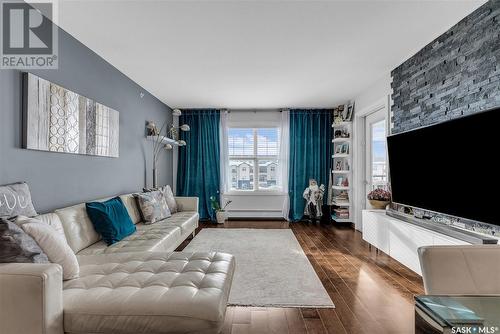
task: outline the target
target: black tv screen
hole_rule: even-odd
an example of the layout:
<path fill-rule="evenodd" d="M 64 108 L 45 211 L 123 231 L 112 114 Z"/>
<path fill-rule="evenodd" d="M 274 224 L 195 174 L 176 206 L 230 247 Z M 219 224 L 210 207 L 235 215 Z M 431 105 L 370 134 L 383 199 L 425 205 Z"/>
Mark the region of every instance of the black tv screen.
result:
<path fill-rule="evenodd" d="M 418 208 L 481 222 L 500 225 L 500 197 L 497 192 L 500 188 L 500 108 L 488 111 L 431 126 L 393 135 L 388 137 L 388 146 L 389 164 L 393 202 Z"/>

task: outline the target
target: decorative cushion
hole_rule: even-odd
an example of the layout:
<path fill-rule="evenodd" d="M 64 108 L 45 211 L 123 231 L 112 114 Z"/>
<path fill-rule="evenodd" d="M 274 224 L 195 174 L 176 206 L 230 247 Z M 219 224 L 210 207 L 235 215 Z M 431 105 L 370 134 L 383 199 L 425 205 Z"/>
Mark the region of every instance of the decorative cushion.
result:
<path fill-rule="evenodd" d="M 163 194 L 165 198 L 171 214 L 177 213 L 178 211 L 178 206 L 170 186 L 166 185 L 158 188 L 150 188 L 152 189 L 144 188 L 143 190 L 144 192 L 148 192 L 159 191 Z"/>
<path fill-rule="evenodd" d="M 79 276 L 79 265 L 76 257 L 74 253 L 67 243 L 55 229 L 49 225 L 31 217 L 29 222 L 22 223 L 21 228 L 35 240 L 46 255 L 47 255 L 50 262 L 60 264 L 63 270 L 63 279 L 66 280 L 76 278 Z"/>
<path fill-rule="evenodd" d="M 123 203 L 120 197 L 116 197 L 103 202 L 94 202 L 86 203 L 86 207 L 88 215 L 93 224 L 96 231 L 101 235 L 103 239 L 109 246 L 132 234 L 137 230 L 131 219 L 126 208 Z"/>
<path fill-rule="evenodd" d="M 60 218 L 59 217 L 56 213 L 48 213 L 40 215 L 39 215 L 35 217 L 31 217 L 50 226 L 56 230 L 61 237 L 65 240 L 67 240 L 66 239 Z M 17 217 L 15 221 L 14 221 L 16 225 L 20 227 L 25 223 L 32 222 L 31 218 L 21 215 Z"/>
<path fill-rule="evenodd" d="M 172 214 L 177 213 L 178 211 L 177 203 L 176 203 L 173 192 L 172 191 L 170 186 L 169 185 L 165 185 L 167 186 L 163 187 L 163 193 L 167 202 L 167 204 Z"/>
<path fill-rule="evenodd" d="M 0 223 L 0 263 L 48 263 L 49 261 L 47 257 L 40 248 L 36 241 L 13 222 L 1 218 Z"/>
<path fill-rule="evenodd" d="M 135 196 L 142 215 L 144 224 L 152 224 L 158 221 L 162 220 L 171 216 L 171 214 L 165 198 L 162 192 L 158 190 L 142 193 L 133 195 Z"/>
<path fill-rule="evenodd" d="M 1 186 L 0 187 L 0 218 L 12 218 L 21 215 L 32 217 L 37 215 L 32 202 L 30 191 L 28 186 L 26 182 L 22 182 Z"/>

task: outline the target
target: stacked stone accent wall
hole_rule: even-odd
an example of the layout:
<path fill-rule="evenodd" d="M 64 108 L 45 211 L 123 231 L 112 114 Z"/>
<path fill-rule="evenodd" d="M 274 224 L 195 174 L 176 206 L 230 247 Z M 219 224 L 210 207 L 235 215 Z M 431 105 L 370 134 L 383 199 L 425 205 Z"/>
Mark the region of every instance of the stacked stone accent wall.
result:
<path fill-rule="evenodd" d="M 500 107 L 500 0 L 490 0 L 392 71 L 392 128 L 391 133 L 398 133 L 433 124 Z M 489 235 L 500 236 L 500 226 L 478 223 L 423 211 L 415 210 L 415 216 L 429 216 L 435 222 L 478 232 Z M 394 209 L 405 212 L 411 209 L 395 205 Z"/>
<path fill-rule="evenodd" d="M 500 106 L 500 0 L 491 0 L 482 6 L 425 47 L 412 57 L 392 71 L 393 104 L 391 108 L 393 128 L 391 133 L 397 133 L 486 110 Z"/>

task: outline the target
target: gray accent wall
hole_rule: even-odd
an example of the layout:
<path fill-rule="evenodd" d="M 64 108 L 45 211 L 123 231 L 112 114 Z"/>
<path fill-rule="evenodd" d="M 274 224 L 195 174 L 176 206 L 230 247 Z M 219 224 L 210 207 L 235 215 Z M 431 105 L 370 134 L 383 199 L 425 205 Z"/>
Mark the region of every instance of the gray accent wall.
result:
<path fill-rule="evenodd" d="M 111 158 L 29 150 L 22 149 L 22 72 L 15 70 L 0 70 L 0 185 L 25 180 L 30 186 L 36 211 L 43 212 L 89 200 L 138 191 L 147 185 L 151 185 L 151 143 L 145 140 L 145 124 L 147 120 L 153 120 L 160 124 L 166 120 L 171 120 L 171 109 L 92 51 L 63 30 L 59 28 L 59 70 L 37 70 L 32 73 L 119 111 L 120 133 L 120 143 L 119 158 Z M 159 184 L 172 184 L 172 154 L 166 151 L 160 162 L 159 177 Z M 139 97 L 142 91 L 144 98 Z"/>
<path fill-rule="evenodd" d="M 409 59 L 392 71 L 393 104 L 391 110 L 393 114 L 392 123 L 393 123 L 392 134 L 456 118 L 500 106 L 500 0 L 490 0 L 429 44 Z"/>
<path fill-rule="evenodd" d="M 393 128 L 390 130 L 393 134 L 461 117 L 500 106 L 500 0 L 490 0 L 429 44 L 409 59 L 392 71 L 392 97 L 393 103 L 391 107 Z M 470 221 L 415 209 L 413 214 L 430 217 L 434 222 L 499 237 L 500 227 L 483 223 Z M 396 210 L 404 211 L 407 207 L 395 205 Z"/>

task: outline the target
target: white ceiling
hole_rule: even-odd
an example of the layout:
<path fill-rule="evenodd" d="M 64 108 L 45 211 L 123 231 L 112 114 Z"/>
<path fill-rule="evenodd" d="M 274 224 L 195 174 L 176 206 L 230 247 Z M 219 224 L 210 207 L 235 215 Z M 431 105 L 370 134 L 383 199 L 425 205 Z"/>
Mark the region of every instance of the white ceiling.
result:
<path fill-rule="evenodd" d="M 59 0 L 59 20 L 60 26 L 168 105 L 172 107 L 269 108 L 298 107 L 331 107 L 351 99 L 482 4 L 485 0 L 449 1 L 282 1 L 278 0 L 258 1 L 177 1 Z"/>

